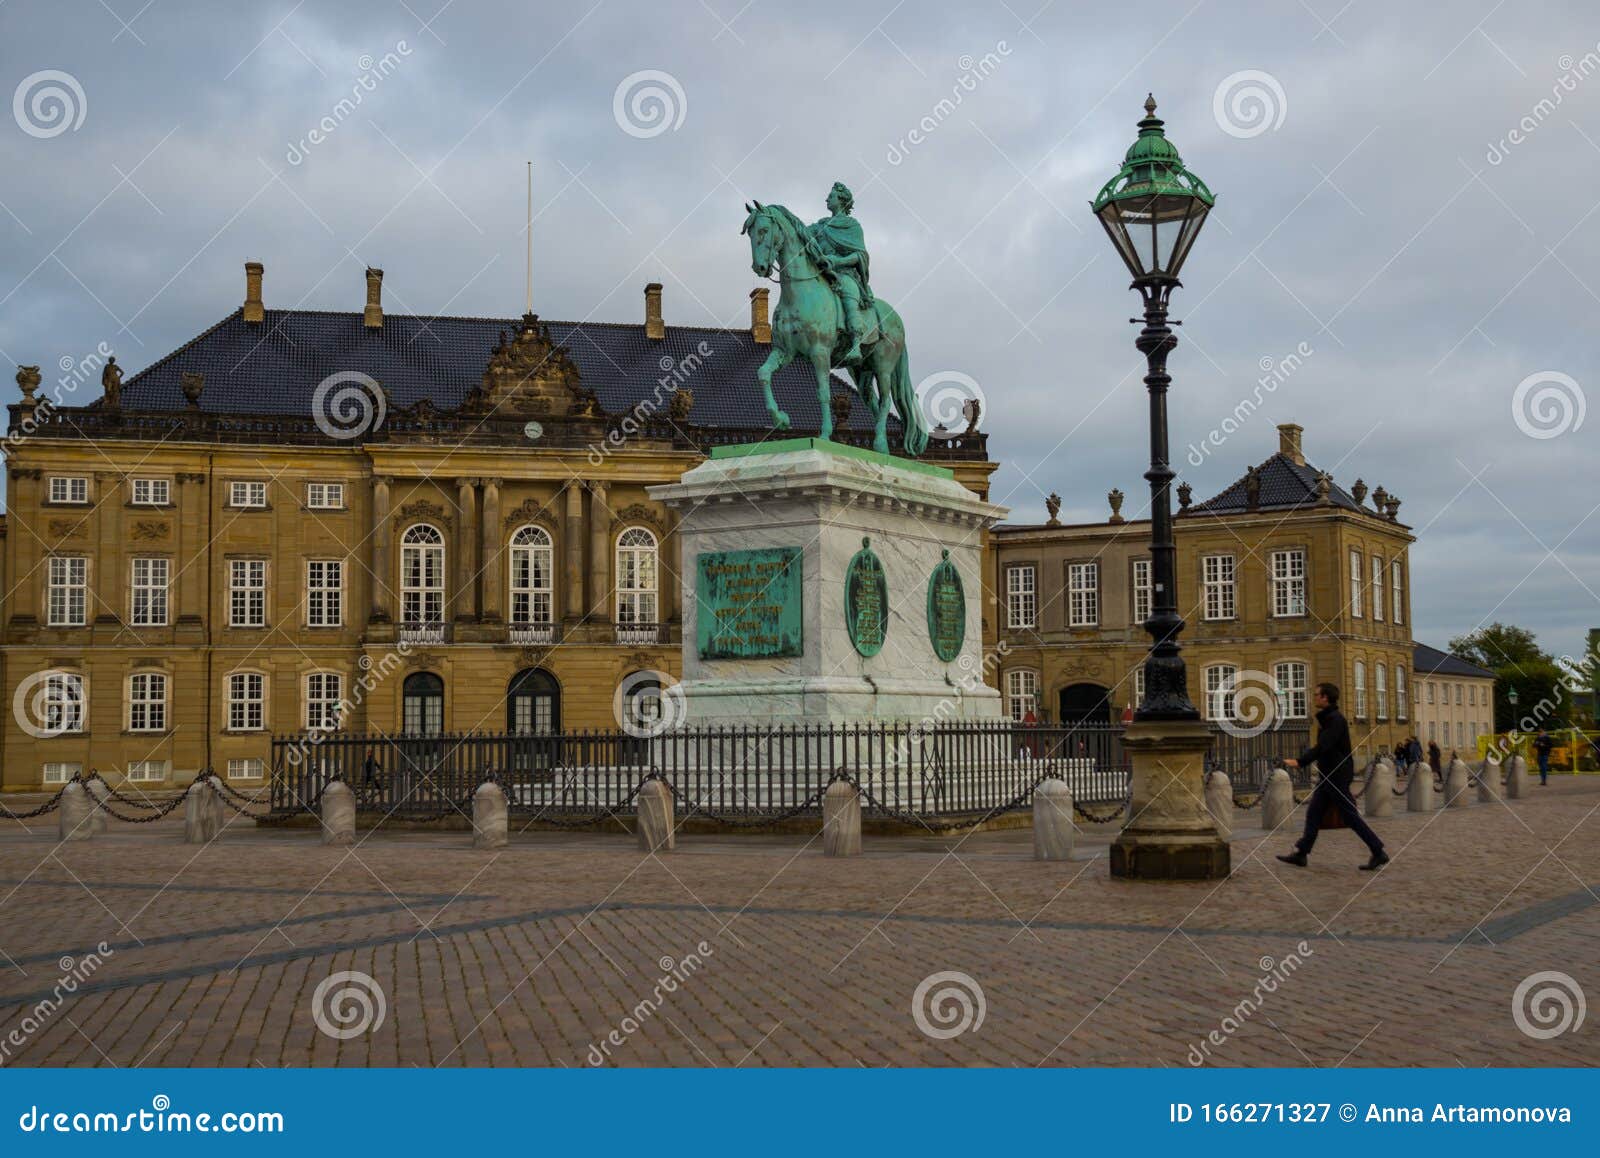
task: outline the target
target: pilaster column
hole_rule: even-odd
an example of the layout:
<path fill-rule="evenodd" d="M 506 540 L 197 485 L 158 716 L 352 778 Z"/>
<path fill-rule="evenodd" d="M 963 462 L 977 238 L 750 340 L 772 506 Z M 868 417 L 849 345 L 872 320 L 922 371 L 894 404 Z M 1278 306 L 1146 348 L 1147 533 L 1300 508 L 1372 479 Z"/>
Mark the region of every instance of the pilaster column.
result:
<path fill-rule="evenodd" d="M 12 468 L 7 504 L 9 532 L 7 539 L 7 609 L 10 622 L 32 624 L 38 617 L 40 581 L 36 573 L 44 522 L 43 513 L 40 508 L 42 471 L 35 468 Z"/>
<path fill-rule="evenodd" d="M 374 476 L 371 512 L 372 523 L 369 537 L 370 609 L 369 622 L 388 623 L 392 615 L 390 600 L 390 570 L 392 557 L 390 512 L 392 476 Z"/>
<path fill-rule="evenodd" d="M 86 530 L 97 540 L 93 571 L 90 580 L 89 622 L 110 625 L 122 623 L 128 614 L 123 605 L 129 586 L 124 559 L 123 507 L 129 499 L 125 477 L 117 471 L 102 471 L 95 474 L 96 493 L 93 497 L 95 507 L 92 511 L 74 515 L 73 520 L 94 520 Z"/>
<path fill-rule="evenodd" d="M 505 570 L 502 555 L 504 536 L 501 524 L 500 490 L 503 480 L 499 478 L 487 478 L 483 480 L 482 541 L 482 579 L 483 603 L 481 617 L 482 621 L 497 623 L 503 620 L 502 599 L 502 586 Z"/>
<path fill-rule="evenodd" d="M 679 513 L 676 509 L 667 511 L 666 528 L 660 548 L 658 564 L 660 593 L 660 609 L 659 617 L 662 625 L 680 620 L 684 578 L 682 571 L 683 563 L 678 535 Z M 667 638 L 663 633 L 662 640 Z"/>
<path fill-rule="evenodd" d="M 458 620 L 475 621 L 477 617 L 477 602 L 476 595 L 478 522 L 476 499 L 476 487 L 479 480 L 475 478 L 458 478 L 456 484 L 458 489 L 459 533 L 457 537 L 457 569 L 456 616 Z"/>
<path fill-rule="evenodd" d="M 567 484 L 565 492 L 566 498 L 563 532 L 564 567 L 563 584 L 565 595 L 566 618 L 575 621 L 583 616 L 583 549 L 582 483 L 575 479 Z"/>
<path fill-rule="evenodd" d="M 588 484 L 590 492 L 590 572 L 593 582 L 590 601 L 590 616 L 603 623 L 610 622 L 613 597 L 611 574 L 611 552 L 610 548 L 611 514 L 607 501 L 607 488 L 606 483 L 595 481 Z"/>
<path fill-rule="evenodd" d="M 207 476 L 203 473 L 186 472 L 177 475 L 179 513 L 177 535 L 179 555 L 175 565 L 179 571 L 177 601 L 179 622 L 199 622 L 202 618 L 201 595 L 207 583 L 206 532 L 209 521 L 204 516 L 203 503 L 209 498 L 206 488 Z"/>

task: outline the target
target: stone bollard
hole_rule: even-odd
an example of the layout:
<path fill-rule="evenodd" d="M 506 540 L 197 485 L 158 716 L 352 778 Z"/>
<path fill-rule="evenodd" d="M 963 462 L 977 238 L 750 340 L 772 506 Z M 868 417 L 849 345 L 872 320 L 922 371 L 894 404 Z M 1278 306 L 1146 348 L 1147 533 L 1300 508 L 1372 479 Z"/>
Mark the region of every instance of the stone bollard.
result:
<path fill-rule="evenodd" d="M 1425 763 L 1420 763 L 1413 766 L 1408 782 L 1406 794 L 1407 810 L 1411 812 L 1428 812 L 1436 807 L 1434 800 L 1434 777 L 1431 767 Z"/>
<path fill-rule="evenodd" d="M 1469 791 L 1471 775 L 1471 770 L 1465 762 L 1457 758 L 1452 761 L 1447 771 L 1444 792 L 1444 804 L 1446 808 L 1459 808 L 1468 806 L 1472 801 Z"/>
<path fill-rule="evenodd" d="M 641 787 L 636 799 L 636 836 L 639 849 L 648 852 L 672 851 L 675 847 L 675 831 L 674 806 L 671 791 L 664 781 L 652 778 Z"/>
<path fill-rule="evenodd" d="M 1211 773 L 1205 783 L 1205 797 L 1208 810 L 1215 824 L 1218 837 L 1224 841 L 1231 840 L 1233 825 L 1233 793 L 1229 777 L 1219 770 Z"/>
<path fill-rule="evenodd" d="M 1046 779 L 1035 788 L 1032 807 L 1034 859 L 1062 861 L 1071 860 L 1076 834 L 1073 812 L 1073 801 L 1070 787 L 1064 780 Z"/>
<path fill-rule="evenodd" d="M 1478 799 L 1480 803 L 1493 803 L 1501 799 L 1503 790 L 1502 782 L 1503 766 L 1498 762 L 1488 758 L 1482 762 L 1478 775 Z"/>
<path fill-rule="evenodd" d="M 81 782 L 71 782 L 64 789 L 60 798 L 58 810 L 58 835 L 60 842 L 90 840 L 94 833 L 92 819 L 95 803 Z"/>
<path fill-rule="evenodd" d="M 472 847 L 482 849 L 495 849 L 503 847 L 508 843 L 508 801 L 502 788 L 492 781 L 486 781 L 474 792 L 472 810 L 473 830 Z"/>
<path fill-rule="evenodd" d="M 108 814 L 105 807 L 107 801 L 110 797 L 110 788 L 104 781 L 97 778 L 89 781 L 87 787 L 93 802 L 90 825 L 95 834 L 106 832 L 108 827 Z"/>
<path fill-rule="evenodd" d="M 354 842 L 356 811 L 356 801 L 353 791 L 342 781 L 335 780 L 327 784 L 322 793 L 320 807 L 323 830 L 322 841 L 325 845 L 348 845 Z"/>
<path fill-rule="evenodd" d="M 862 853 L 861 823 L 862 817 L 859 791 L 855 786 L 842 779 L 832 783 L 823 796 L 823 851 L 826 856 L 856 856 Z"/>
<path fill-rule="evenodd" d="M 1519 754 L 1512 756 L 1506 765 L 1505 798 L 1514 800 L 1522 798 L 1526 795 L 1528 784 L 1527 761 Z"/>
<path fill-rule="evenodd" d="M 1287 769 L 1277 767 L 1269 775 L 1261 803 L 1263 828 L 1270 833 L 1286 823 L 1295 807 L 1293 782 Z"/>
<path fill-rule="evenodd" d="M 1373 768 L 1364 787 L 1362 799 L 1364 815 L 1370 818 L 1387 817 L 1392 814 L 1394 805 L 1393 791 L 1395 776 L 1395 765 L 1386 761 L 1379 761 Z"/>
<path fill-rule="evenodd" d="M 221 830 L 222 822 L 221 803 L 216 789 L 209 779 L 202 778 L 192 782 L 185 794 L 184 811 L 184 842 L 190 844 L 206 844 L 217 837 Z"/>

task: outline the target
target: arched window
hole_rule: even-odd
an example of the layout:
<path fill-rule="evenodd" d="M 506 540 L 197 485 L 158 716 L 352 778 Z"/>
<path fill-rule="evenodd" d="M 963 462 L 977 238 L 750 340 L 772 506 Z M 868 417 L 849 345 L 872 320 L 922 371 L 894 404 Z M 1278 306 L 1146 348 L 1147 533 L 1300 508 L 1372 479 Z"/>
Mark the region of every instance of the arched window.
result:
<path fill-rule="evenodd" d="M 560 731 L 560 689 L 554 678 L 545 670 L 529 668 L 518 672 L 510 681 L 507 694 L 507 731 L 517 735 L 547 735 Z"/>
<path fill-rule="evenodd" d="M 624 531 L 617 540 L 616 578 L 617 586 L 617 622 L 619 626 L 638 627 L 653 627 L 658 621 L 658 547 L 655 535 L 643 527 L 633 527 Z"/>
<path fill-rule="evenodd" d="M 553 612 L 553 550 L 550 535 L 539 526 L 527 525 L 517 530 L 511 540 L 510 566 L 511 624 L 530 626 L 551 624 Z"/>
<path fill-rule="evenodd" d="M 129 678 L 129 730 L 134 732 L 153 731 L 157 732 L 166 730 L 167 676 L 158 672 L 136 672 Z"/>
<path fill-rule="evenodd" d="M 407 529 L 402 538 L 401 567 L 402 623 L 411 626 L 443 624 L 444 616 L 444 576 L 445 552 L 443 536 L 437 528 L 427 524 L 416 524 Z"/>
<path fill-rule="evenodd" d="M 417 672 L 406 677 L 403 686 L 403 731 L 409 735 L 440 735 L 443 731 L 444 699 L 444 682 L 439 676 L 428 672 Z"/>

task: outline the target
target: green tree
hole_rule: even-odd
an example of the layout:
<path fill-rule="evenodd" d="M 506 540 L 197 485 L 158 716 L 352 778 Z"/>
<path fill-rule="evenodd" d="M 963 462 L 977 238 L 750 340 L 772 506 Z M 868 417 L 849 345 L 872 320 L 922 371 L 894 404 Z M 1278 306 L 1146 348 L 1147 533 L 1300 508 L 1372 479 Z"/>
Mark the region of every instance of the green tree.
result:
<path fill-rule="evenodd" d="M 1449 652 L 1467 661 L 1495 672 L 1495 730 L 1502 733 L 1515 730 L 1536 731 L 1539 727 L 1556 728 L 1567 726 L 1571 715 L 1571 696 L 1563 671 L 1552 656 L 1539 647 L 1534 633 L 1523 628 L 1497 622 L 1448 642 Z M 1513 687 L 1518 695 L 1518 704 L 1513 708 L 1508 696 Z"/>

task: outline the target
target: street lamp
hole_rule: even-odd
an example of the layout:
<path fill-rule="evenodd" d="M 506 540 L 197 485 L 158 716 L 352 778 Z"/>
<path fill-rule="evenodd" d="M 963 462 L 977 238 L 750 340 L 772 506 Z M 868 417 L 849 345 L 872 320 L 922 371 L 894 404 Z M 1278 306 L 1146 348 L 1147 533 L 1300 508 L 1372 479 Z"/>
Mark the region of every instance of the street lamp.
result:
<path fill-rule="evenodd" d="M 1178 151 L 1165 135 L 1153 96 L 1146 100 L 1138 134 L 1117 174 L 1103 186 L 1091 205 L 1128 269 L 1144 304 L 1144 324 L 1135 345 L 1146 356 L 1149 411 L 1151 518 L 1152 613 L 1144 625 L 1153 642 L 1145 663 L 1145 694 L 1122 738 L 1132 765 L 1128 822 L 1111 847 L 1111 875 L 1139 879 L 1217 879 L 1230 873 L 1230 853 L 1205 805 L 1205 759 L 1211 744 L 1211 732 L 1188 696 L 1185 666 L 1177 639 L 1184 625 L 1176 601 L 1176 553 L 1173 535 L 1170 488 L 1174 473 L 1169 463 L 1166 359 L 1177 343 L 1167 319 L 1168 300 L 1215 199 L 1212 192 L 1184 166 Z"/>
<path fill-rule="evenodd" d="M 1519 701 L 1519 696 L 1514 686 L 1508 688 L 1507 696 L 1507 700 L 1511 707 L 1515 708 Z"/>

